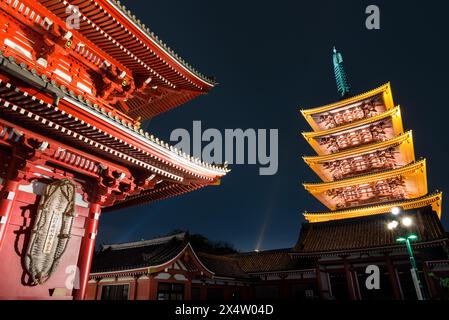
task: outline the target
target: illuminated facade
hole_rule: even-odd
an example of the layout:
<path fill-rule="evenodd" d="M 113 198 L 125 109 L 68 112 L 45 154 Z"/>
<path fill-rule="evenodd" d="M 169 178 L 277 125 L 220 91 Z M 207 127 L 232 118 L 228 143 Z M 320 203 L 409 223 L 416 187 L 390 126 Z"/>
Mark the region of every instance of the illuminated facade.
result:
<path fill-rule="evenodd" d="M 100 213 L 177 196 L 210 185 L 217 185 L 228 170 L 224 167 L 207 164 L 182 152 L 141 129 L 141 122 L 207 93 L 215 86 L 214 80 L 199 73 L 178 56 L 116 0 L 0 0 L 0 162 L 4 164 L 0 172 L 0 274 L 0 299 L 83 299 L 85 295 Z"/>

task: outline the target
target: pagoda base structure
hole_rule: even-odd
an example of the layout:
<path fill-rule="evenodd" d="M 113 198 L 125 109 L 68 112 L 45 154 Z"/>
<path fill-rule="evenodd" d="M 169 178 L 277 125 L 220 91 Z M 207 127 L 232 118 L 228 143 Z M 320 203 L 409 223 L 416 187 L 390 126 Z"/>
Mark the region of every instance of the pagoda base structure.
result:
<path fill-rule="evenodd" d="M 299 239 L 292 251 L 292 257 L 300 265 L 314 261 L 316 265 L 316 276 L 319 294 L 322 299 L 339 300 L 418 300 L 410 271 L 411 267 L 409 257 L 405 245 L 397 242 L 393 234 L 386 227 L 390 220 L 389 213 L 394 204 L 370 208 L 374 213 L 362 216 L 356 216 L 356 209 L 352 218 L 328 220 L 324 217 L 315 217 L 315 222 L 303 223 Z M 404 214 L 419 222 L 419 226 L 415 232 L 421 241 L 413 244 L 414 254 L 426 299 L 440 299 L 444 293 L 444 287 L 440 286 L 439 279 L 449 276 L 449 260 L 447 254 L 449 240 L 440 220 L 437 212 L 432 210 L 441 204 L 441 192 L 419 200 L 414 203 L 404 203 Z M 374 288 L 366 286 L 374 283 L 369 277 L 378 271 L 378 286 Z"/>

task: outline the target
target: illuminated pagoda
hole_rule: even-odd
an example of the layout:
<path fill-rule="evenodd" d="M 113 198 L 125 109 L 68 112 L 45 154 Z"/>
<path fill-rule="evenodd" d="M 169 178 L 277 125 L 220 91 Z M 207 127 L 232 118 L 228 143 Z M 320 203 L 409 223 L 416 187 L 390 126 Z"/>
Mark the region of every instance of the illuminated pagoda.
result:
<path fill-rule="evenodd" d="M 140 123 L 206 93 L 214 87 L 215 81 L 199 73 L 177 55 L 123 6 L 114 0 L 0 0 L 0 157 L 1 161 L 0 223 L 0 299 L 84 299 L 101 212 L 143 204 L 189 192 L 208 185 L 217 185 L 228 170 L 224 167 L 207 164 L 176 149 L 141 129 Z"/>
<path fill-rule="evenodd" d="M 314 257 L 319 265 L 317 278 L 323 277 L 331 279 L 321 289 L 322 297 L 344 296 L 351 299 L 362 299 L 372 294 L 365 289 L 361 274 L 365 274 L 366 261 L 376 261 L 388 278 L 387 285 L 391 290 L 384 296 L 392 296 L 397 299 L 407 299 L 406 289 L 401 287 L 406 281 L 397 279 L 410 277 L 410 264 L 404 256 L 405 246 L 397 242 L 393 233 L 387 227 L 393 208 L 398 208 L 414 221 L 418 241 L 414 244 L 421 269 L 428 267 L 424 262 L 428 260 L 423 248 L 447 246 L 447 237 L 440 223 L 442 200 L 442 192 L 428 193 L 425 159 L 415 159 L 412 131 L 404 131 L 400 107 L 394 104 L 390 83 L 365 93 L 354 96 L 350 95 L 350 87 L 344 70 L 342 55 L 334 48 L 333 59 L 336 81 L 341 101 L 324 106 L 300 111 L 313 130 L 302 135 L 318 155 L 302 158 L 322 181 L 318 183 L 304 183 L 304 187 L 328 209 L 324 212 L 304 212 L 307 223 L 303 225 L 300 238 L 294 250 L 294 257 Z M 333 283 L 335 293 L 331 294 Z"/>

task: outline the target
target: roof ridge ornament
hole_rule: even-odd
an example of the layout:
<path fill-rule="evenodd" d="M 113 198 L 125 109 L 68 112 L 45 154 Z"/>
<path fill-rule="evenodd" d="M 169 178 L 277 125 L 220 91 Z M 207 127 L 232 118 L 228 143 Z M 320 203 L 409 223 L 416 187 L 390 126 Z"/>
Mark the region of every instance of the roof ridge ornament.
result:
<path fill-rule="evenodd" d="M 344 69 L 342 53 L 338 52 L 334 45 L 333 52 L 333 60 L 335 79 L 337 87 L 339 94 L 342 98 L 346 97 L 351 94 L 350 93 L 351 87 L 346 75 L 346 73 Z"/>

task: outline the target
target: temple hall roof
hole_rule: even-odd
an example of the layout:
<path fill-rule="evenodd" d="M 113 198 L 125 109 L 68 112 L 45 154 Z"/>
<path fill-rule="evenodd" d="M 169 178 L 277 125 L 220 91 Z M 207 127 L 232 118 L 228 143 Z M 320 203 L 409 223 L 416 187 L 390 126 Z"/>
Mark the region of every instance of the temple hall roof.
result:
<path fill-rule="evenodd" d="M 214 278 L 230 278 L 244 280 L 250 279 L 252 274 L 276 273 L 303 270 L 307 270 L 313 266 L 309 261 L 292 259 L 291 254 L 293 249 L 289 248 L 257 252 L 239 253 L 224 255 L 220 255 L 196 251 L 189 243 L 189 237 L 185 232 L 180 234 L 148 240 L 117 244 L 102 245 L 101 249 L 94 257 L 91 272 L 92 276 L 103 276 L 107 275 L 136 273 L 147 271 L 151 273 L 160 271 L 175 263 L 181 264 L 191 271 L 197 271 L 201 267 L 212 274 Z M 188 250 L 194 259 L 183 259 L 183 253 Z"/>
<path fill-rule="evenodd" d="M 127 270 L 152 267 L 164 264 L 168 262 L 177 256 L 183 251 L 187 244 L 184 238 L 184 234 L 180 234 L 174 236 L 121 244 L 107 245 L 102 246 L 101 250 L 95 255 L 92 264 L 91 273 L 95 273 Z"/>
<path fill-rule="evenodd" d="M 231 256 L 238 261 L 239 266 L 246 272 L 249 274 L 272 273 L 276 272 L 304 270 L 313 267 L 308 261 L 299 261 L 291 258 L 292 248 L 286 248 L 284 249 L 280 249 L 255 252 L 240 253 L 232 255 Z"/>
<path fill-rule="evenodd" d="M 215 276 L 223 277 L 227 277 L 241 279 L 246 279 L 250 276 L 244 271 L 239 263 L 238 259 L 232 257 L 216 255 L 199 252 L 198 255 L 199 258 L 204 264 L 208 269 L 213 270 Z"/>
<path fill-rule="evenodd" d="M 279 249 L 275 250 L 255 252 L 241 253 L 233 255 L 234 258 L 238 260 L 239 264 L 244 271 L 249 273 L 262 272 L 278 271 L 282 270 L 288 270 L 293 267 L 291 258 L 289 254 L 291 251 L 291 249 Z"/>
<path fill-rule="evenodd" d="M 91 273 L 95 275 L 109 273 L 114 273 L 129 272 L 137 270 L 150 270 L 150 272 L 165 268 L 181 259 L 183 264 L 188 270 L 197 271 L 198 265 L 202 266 L 211 273 L 215 277 L 219 277 L 239 279 L 249 279 L 250 277 L 248 273 L 252 271 L 277 270 L 285 270 L 290 260 L 288 253 L 292 249 L 275 252 L 260 253 L 257 257 L 253 257 L 249 254 L 219 255 L 196 251 L 190 244 L 187 233 L 180 233 L 180 234 L 148 240 L 117 244 L 103 245 L 101 249 L 94 257 Z M 197 264 L 193 263 L 191 259 L 182 260 L 183 253 L 187 250 L 191 251 L 191 255 L 197 260 Z"/>

